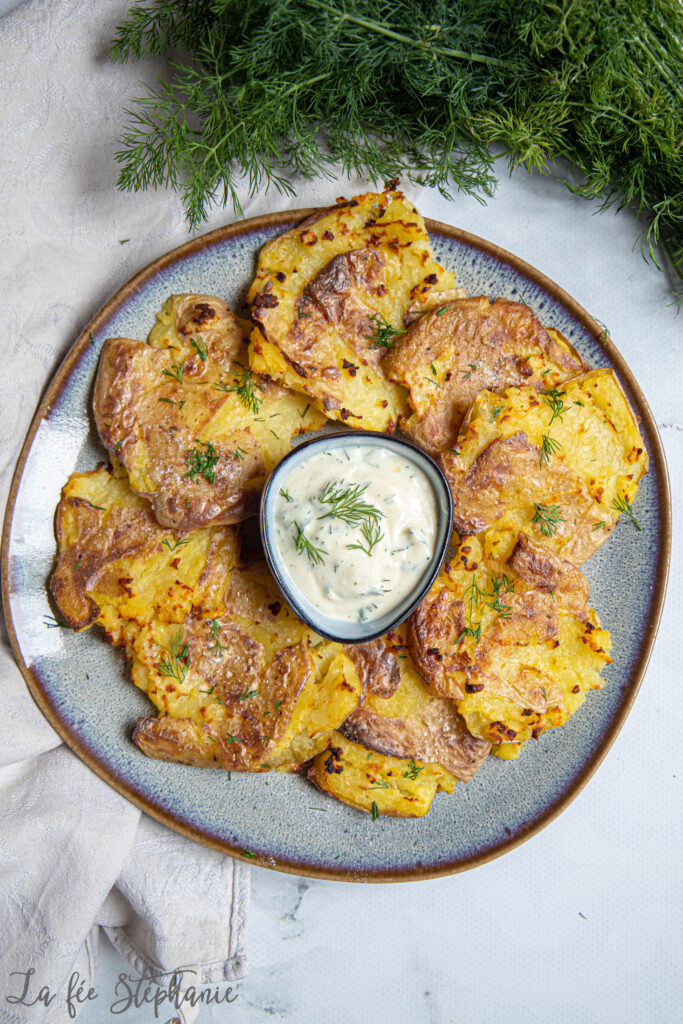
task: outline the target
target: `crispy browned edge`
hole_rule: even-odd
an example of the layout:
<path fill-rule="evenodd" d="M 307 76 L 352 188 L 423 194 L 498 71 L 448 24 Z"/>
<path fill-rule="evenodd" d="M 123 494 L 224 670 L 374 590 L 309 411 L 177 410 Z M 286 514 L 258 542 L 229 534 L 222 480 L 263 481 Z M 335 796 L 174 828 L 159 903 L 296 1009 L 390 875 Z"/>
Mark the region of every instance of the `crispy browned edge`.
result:
<path fill-rule="evenodd" d="M 9 575 L 7 557 L 15 501 L 27 456 L 40 423 L 48 414 L 88 345 L 90 332 L 96 335 L 109 318 L 124 305 L 131 295 L 163 269 L 201 249 L 234 237 L 276 226 L 288 229 L 316 212 L 311 208 L 269 214 L 227 225 L 192 240 L 156 259 L 132 278 L 101 308 L 70 348 L 43 395 L 22 448 L 13 477 L 6 510 L 1 549 L 3 610 L 14 654 L 34 701 L 63 740 L 92 770 L 133 803 L 164 824 L 214 850 L 227 853 L 250 864 L 294 874 L 341 881 L 392 882 L 421 880 L 457 873 L 488 862 L 517 847 L 550 823 L 581 791 L 601 763 L 620 730 L 635 699 L 646 670 L 659 623 L 666 590 L 671 546 L 671 505 L 668 472 L 661 442 L 650 408 L 628 366 L 608 337 L 602 344 L 617 369 L 620 381 L 633 396 L 642 419 L 649 454 L 661 475 L 662 532 L 654 593 L 647 626 L 641 641 L 637 665 L 627 695 L 609 729 L 604 742 L 585 765 L 576 782 L 538 820 L 505 841 L 464 860 L 431 867 L 417 861 L 414 866 L 401 871 L 381 869 L 372 873 L 347 871 L 304 861 L 276 860 L 265 851 L 248 858 L 241 848 L 197 829 L 157 805 L 118 776 L 93 753 L 61 717 L 42 687 L 40 676 L 25 664 L 11 619 Z M 558 285 L 530 265 L 495 244 L 441 222 L 426 219 L 427 230 L 479 249 L 512 267 L 550 294 L 599 341 L 604 335 L 604 329 Z"/>

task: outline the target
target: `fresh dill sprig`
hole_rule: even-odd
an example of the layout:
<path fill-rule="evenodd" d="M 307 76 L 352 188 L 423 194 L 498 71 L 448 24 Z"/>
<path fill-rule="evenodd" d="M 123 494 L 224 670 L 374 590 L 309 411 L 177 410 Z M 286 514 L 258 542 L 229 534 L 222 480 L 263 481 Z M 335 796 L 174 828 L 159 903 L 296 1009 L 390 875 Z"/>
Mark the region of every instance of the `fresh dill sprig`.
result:
<path fill-rule="evenodd" d="M 295 547 L 297 552 L 305 554 L 313 564 L 324 564 L 324 559 L 322 556 L 328 554 L 324 550 L 315 546 L 306 538 L 302 529 L 298 523 L 294 522 L 293 525 L 297 533 L 295 543 Z"/>
<path fill-rule="evenodd" d="M 371 807 L 371 820 L 376 821 L 380 816 L 378 807 L 377 802 L 373 800 Z"/>
<path fill-rule="evenodd" d="M 358 549 L 364 552 L 366 555 L 371 556 L 372 550 L 382 538 L 383 534 L 379 523 L 376 519 L 372 518 L 364 521 L 360 529 L 365 545 L 362 542 L 346 545 L 346 549 Z"/>
<path fill-rule="evenodd" d="M 191 343 L 195 348 L 200 357 L 202 362 L 206 362 L 208 355 L 208 348 L 206 342 L 199 336 L 191 338 Z"/>
<path fill-rule="evenodd" d="M 642 532 L 642 527 L 632 511 L 631 504 L 627 497 L 618 496 L 612 503 L 611 507 L 617 512 L 625 514 L 630 518 L 637 530 Z"/>
<path fill-rule="evenodd" d="M 176 380 L 180 383 L 182 383 L 185 360 L 183 360 L 179 363 L 172 363 L 171 369 L 166 368 L 162 372 L 162 374 L 170 377 Z"/>
<path fill-rule="evenodd" d="M 236 393 L 246 409 L 257 415 L 260 410 L 263 400 L 256 392 L 263 394 L 264 388 L 255 380 L 251 369 L 235 362 L 233 372 L 236 378 L 228 390 L 232 393 Z"/>
<path fill-rule="evenodd" d="M 395 337 L 406 332 L 403 330 L 397 330 L 391 325 L 381 313 L 376 313 L 370 319 L 375 323 L 376 331 L 368 337 L 372 343 L 372 347 L 377 348 L 383 347 L 387 348 L 392 346 Z"/>
<path fill-rule="evenodd" d="M 54 616 L 50 615 L 43 615 L 43 624 L 48 628 L 70 628 L 68 624 Z"/>
<path fill-rule="evenodd" d="M 227 650 L 227 645 L 223 645 L 220 640 L 220 623 L 215 619 L 211 620 L 210 633 L 210 637 L 214 643 L 209 648 L 209 652 L 213 654 L 215 658 L 222 659 L 223 652 Z"/>
<path fill-rule="evenodd" d="M 556 534 L 560 523 L 565 521 L 560 511 L 561 505 L 545 505 L 534 503 L 534 515 L 531 522 L 539 525 L 541 532 L 544 536 L 551 537 Z"/>
<path fill-rule="evenodd" d="M 290 495 L 288 491 L 280 487 L 279 493 L 288 503 L 292 503 L 294 500 Z"/>
<path fill-rule="evenodd" d="M 189 539 L 179 539 L 175 541 L 175 543 L 171 544 L 170 540 L 167 538 L 162 541 L 162 546 L 166 546 L 170 552 L 174 552 L 180 547 L 188 543 L 189 543 Z"/>
<path fill-rule="evenodd" d="M 551 437 L 549 433 L 542 434 L 541 445 L 541 450 L 539 458 L 539 466 L 549 465 L 551 455 L 556 454 L 561 450 L 562 446 L 560 442 Z"/>
<path fill-rule="evenodd" d="M 361 500 L 369 485 L 351 485 L 345 488 L 343 485 L 329 482 L 325 485 L 319 500 L 321 504 L 330 506 L 329 510 L 318 518 L 322 519 L 333 518 L 342 520 L 351 526 L 359 526 L 364 520 L 382 518 L 384 514 L 380 508 Z"/>
<path fill-rule="evenodd" d="M 424 766 L 417 766 L 413 758 L 411 758 L 408 765 L 408 769 L 404 772 L 403 777 L 413 781 L 417 780 L 419 773 L 424 770 Z"/>
<path fill-rule="evenodd" d="M 560 391 L 556 386 L 551 389 L 543 392 L 544 400 L 545 404 L 551 409 L 552 414 L 549 426 L 549 430 L 557 418 L 561 420 L 565 408 L 565 404 L 562 398 L 566 395 L 566 391 Z"/>
<path fill-rule="evenodd" d="M 171 638 L 170 647 L 170 652 L 161 659 L 158 669 L 160 676 L 175 678 L 182 685 L 186 678 L 189 666 L 188 645 L 183 642 L 183 632 L 182 628 Z"/>
<path fill-rule="evenodd" d="M 196 439 L 194 448 L 188 453 L 187 463 L 188 471 L 183 475 L 195 484 L 201 475 L 210 483 L 215 483 L 215 467 L 220 457 L 210 442 L 203 442 Z M 200 446 L 204 447 L 204 452 Z"/>
<path fill-rule="evenodd" d="M 192 229 L 207 217 L 212 204 L 231 202 L 238 211 L 243 177 L 252 195 L 271 185 L 289 196 L 295 191 L 291 179 L 352 172 L 379 183 L 400 177 L 439 188 L 449 198 L 458 190 L 484 199 L 495 191 L 495 149 L 505 154 L 509 166 L 544 172 L 560 156 L 574 166 L 561 180 L 577 195 L 619 207 L 632 206 L 643 218 L 642 252 L 658 265 L 667 255 L 683 284 L 683 7 L 678 0 L 616 4 L 611 0 L 579 0 L 550 4 L 535 0 L 404 0 L 400 3 L 354 0 L 149 0 L 135 4 L 117 32 L 112 51 L 114 59 L 140 59 L 171 54 L 170 80 L 156 82 L 131 108 L 116 157 L 121 166 L 119 188 L 132 191 L 166 184 L 180 191 Z"/>

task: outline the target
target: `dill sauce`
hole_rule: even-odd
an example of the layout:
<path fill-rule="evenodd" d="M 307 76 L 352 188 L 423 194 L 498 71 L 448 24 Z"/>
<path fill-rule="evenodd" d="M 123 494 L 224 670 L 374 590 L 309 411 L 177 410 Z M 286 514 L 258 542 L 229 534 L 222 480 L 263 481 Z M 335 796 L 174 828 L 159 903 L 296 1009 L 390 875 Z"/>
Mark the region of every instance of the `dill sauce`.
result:
<path fill-rule="evenodd" d="M 431 483 L 419 466 L 388 448 L 351 444 L 315 456 L 294 468 L 279 491 L 274 506 L 274 535 L 281 561 L 297 588 L 318 610 L 328 616 L 345 622 L 377 620 L 396 606 L 416 587 L 433 557 L 438 523 L 438 509 Z M 362 513 L 370 507 L 375 513 Z"/>

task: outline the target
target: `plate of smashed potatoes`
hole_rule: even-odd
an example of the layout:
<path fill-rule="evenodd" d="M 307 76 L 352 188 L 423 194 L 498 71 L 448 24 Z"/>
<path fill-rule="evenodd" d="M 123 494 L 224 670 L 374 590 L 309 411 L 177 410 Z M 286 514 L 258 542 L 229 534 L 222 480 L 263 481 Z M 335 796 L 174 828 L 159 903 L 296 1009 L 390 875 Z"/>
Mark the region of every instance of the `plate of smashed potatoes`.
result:
<path fill-rule="evenodd" d="M 32 695 L 64 740 L 103 778 L 153 816 L 207 845 L 264 866 L 323 877 L 368 881 L 417 879 L 463 870 L 509 850 L 545 825 L 574 797 L 601 761 L 629 710 L 649 657 L 666 588 L 671 512 L 664 459 L 650 410 L 606 330 L 542 274 L 495 246 L 450 226 L 426 221 L 393 183 L 324 210 L 278 213 L 221 228 L 160 258 L 125 285 L 94 318 L 66 356 L 36 414 L 13 483 L 3 543 L 3 595 L 12 644 Z M 368 642 L 342 643 L 318 633 L 286 602 L 264 556 L 258 518 L 261 495 L 271 473 L 298 444 L 340 430 L 404 437 L 435 461 L 452 497 L 452 535 L 446 559 L 423 600 L 404 620 Z M 343 465 L 310 475 L 323 526 L 351 552 L 371 588 L 388 521 L 367 499 L 373 470 L 360 449 L 353 486 L 345 487 Z M 280 489 L 292 510 L 291 560 L 322 580 L 326 553 L 299 515 L 296 494 Z M 379 595 L 399 584 L 386 547 Z"/>

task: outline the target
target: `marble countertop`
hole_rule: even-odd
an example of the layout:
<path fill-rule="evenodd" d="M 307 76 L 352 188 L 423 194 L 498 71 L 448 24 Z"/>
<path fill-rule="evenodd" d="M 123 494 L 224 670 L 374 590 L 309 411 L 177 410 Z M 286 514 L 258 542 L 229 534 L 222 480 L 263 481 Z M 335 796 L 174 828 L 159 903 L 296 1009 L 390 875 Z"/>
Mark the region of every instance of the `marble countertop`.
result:
<path fill-rule="evenodd" d="M 603 765 L 573 803 L 539 835 L 499 859 L 462 874 L 431 881 L 371 886 L 329 882 L 253 869 L 248 979 L 233 986 L 235 1002 L 202 1008 L 200 1022 L 276 1020 L 302 1024 L 327 1015 L 352 1023 L 483 1024 L 502 1016 L 508 1024 L 637 1024 L 674 1021 L 683 1000 L 680 948 L 682 835 L 679 747 L 683 702 L 671 695 L 680 678 L 680 623 L 683 604 L 683 547 L 676 529 L 668 595 L 658 638 L 638 700 Z M 15 310 L 10 295 L 2 299 L 5 357 L 11 361 L 10 325 L 23 336 L 43 339 L 30 352 L 34 372 L 19 398 L 11 379 L 0 380 L 0 413 L 25 433 L 43 385 L 90 315 L 136 270 L 188 238 L 178 197 L 165 191 L 128 196 L 116 192 L 115 149 L 127 98 L 140 92 L 136 79 L 152 77 L 156 66 L 102 65 L 102 51 L 126 5 L 122 0 L 82 4 L 55 0 L 53 7 L 66 9 L 72 37 L 91 50 L 99 75 L 97 91 L 88 98 L 50 47 L 34 75 L 11 68 L 11 103 L 4 108 L 14 147 L 19 147 L 33 188 L 18 179 L 12 201 L 3 205 L 4 260 L 14 259 L 19 276 L 31 262 L 45 276 L 46 311 Z M 463 195 L 448 201 L 430 189 L 406 188 L 424 215 L 456 225 L 499 244 L 540 269 L 606 325 L 642 387 L 661 432 L 671 475 L 675 525 L 683 498 L 683 319 L 671 304 L 670 280 L 640 256 L 638 237 L 642 228 L 631 210 L 598 212 L 598 204 L 574 197 L 559 181 L 569 168 L 558 168 L 547 176 L 517 171 L 509 177 L 501 161 L 498 194 L 484 206 Z M 300 184 L 296 199 L 271 193 L 244 198 L 245 215 L 325 203 L 363 189 L 368 183 L 357 179 Z M 114 1020 L 103 1008 L 114 1001 L 117 976 L 129 969 L 103 938 L 97 1000 L 79 1016 L 83 1024 Z M 63 141 L 44 146 L 38 111 L 35 125 L 15 124 L 12 104 L 32 98 L 64 122 Z M 36 2 L 28 2 L 6 18 L 25 18 L 27 32 L 40 32 Z M 51 230 L 50 215 L 58 207 L 71 223 L 69 236 Z M 23 227 L 40 222 L 41 246 L 26 244 Z M 206 231 L 235 218 L 231 209 L 213 211 Z M 151 1009 L 129 1010 L 118 1019 L 148 1024 Z M 90 253 L 100 258 L 108 253 L 107 273 L 91 269 Z M 13 467 L 3 466 L 0 475 L 4 498 Z"/>

